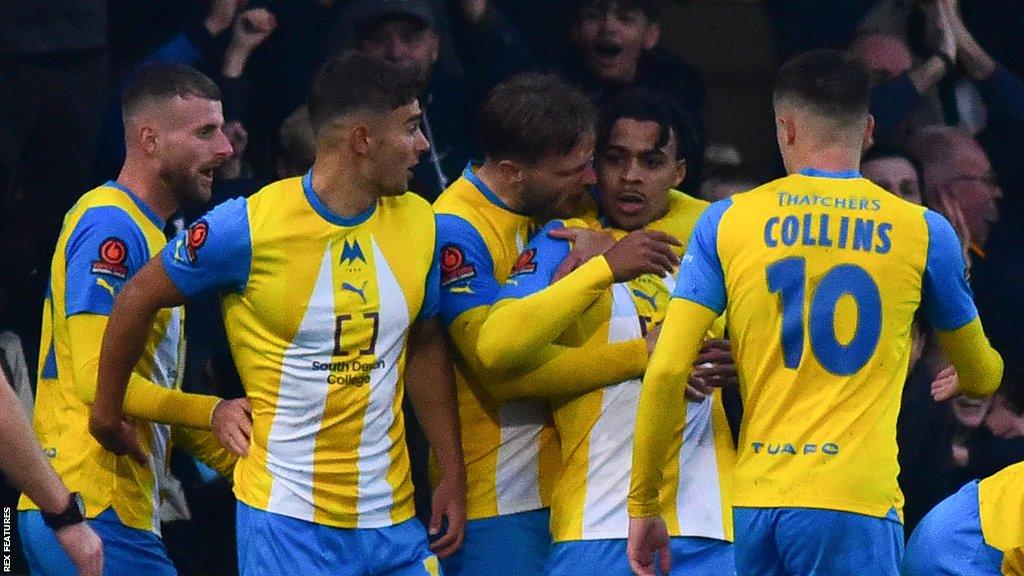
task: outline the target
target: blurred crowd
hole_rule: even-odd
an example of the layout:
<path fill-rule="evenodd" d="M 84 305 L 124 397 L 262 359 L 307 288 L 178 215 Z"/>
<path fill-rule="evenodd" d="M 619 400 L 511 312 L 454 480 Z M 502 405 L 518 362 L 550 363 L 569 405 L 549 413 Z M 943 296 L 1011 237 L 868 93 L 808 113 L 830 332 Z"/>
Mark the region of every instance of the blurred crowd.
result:
<path fill-rule="evenodd" d="M 663 24 L 678 5 L 712 4 L 713 0 L 574 0 L 567 2 L 522 0 L 235 0 L 131 2 L 127 0 L 19 0 L 0 10 L 0 365 L 30 412 L 37 361 L 40 319 L 50 260 L 63 215 L 83 192 L 115 176 L 125 157 L 119 92 L 136 71 L 150 62 L 177 62 L 194 66 L 215 80 L 224 94 L 225 129 L 234 152 L 217 170 L 211 205 L 192 207 L 167 226 L 170 234 L 226 198 L 249 195 L 274 179 L 305 174 L 314 160 L 313 136 L 305 104 L 312 76 L 325 60 L 343 49 L 371 53 L 415 70 L 422 82 L 422 128 L 431 146 L 415 169 L 410 189 L 432 201 L 478 155 L 474 111 L 489 89 L 515 73 L 530 70 L 556 71 L 599 103 L 626 88 L 645 87 L 670 97 L 692 125 L 684 192 L 713 201 L 750 188 L 782 174 L 753 174 L 734 145 L 708 139 L 715 127 L 705 125 L 705 85 L 686 56 L 659 47 L 674 31 Z M 915 351 L 904 394 L 899 433 L 902 486 L 906 496 L 906 535 L 931 507 L 970 479 L 984 477 L 1024 458 L 1024 276 L 1024 50 L 1024 6 L 1010 0 L 766 0 L 779 59 L 821 46 L 847 48 L 872 69 L 875 140 L 863 159 L 862 174 L 890 192 L 941 213 L 955 226 L 969 263 L 970 282 L 987 333 L 1007 363 L 1003 385 L 993 399 L 933 402 L 932 391 L 956 381 L 924 321 L 916 325 Z M 176 457 L 173 469 L 183 489 L 167 494 L 165 539 L 182 574 L 232 571 L 233 501 L 226 483 L 188 457 Z M 241 396 L 214 301 L 198 301 L 188 311 L 189 350 L 185 387 L 229 397 Z M 422 439 L 411 434 L 414 459 L 424 460 Z"/>

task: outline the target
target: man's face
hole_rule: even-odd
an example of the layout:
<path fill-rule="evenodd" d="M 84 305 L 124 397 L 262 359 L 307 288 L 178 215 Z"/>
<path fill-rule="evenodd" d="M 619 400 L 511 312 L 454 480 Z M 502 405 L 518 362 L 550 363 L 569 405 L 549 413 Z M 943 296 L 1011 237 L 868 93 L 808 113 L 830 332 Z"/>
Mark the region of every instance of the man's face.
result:
<path fill-rule="evenodd" d="M 921 205 L 922 199 L 919 176 L 913 164 L 905 158 L 894 156 L 874 159 L 862 164 L 861 169 L 863 176 L 885 190 L 910 202 Z"/>
<path fill-rule="evenodd" d="M 913 64 L 911 53 L 903 41 L 895 38 L 879 34 L 867 34 L 855 39 L 852 48 L 854 53 L 869 69 L 874 83 L 884 82 L 892 79 L 910 70 Z"/>
<path fill-rule="evenodd" d="M 657 122 L 620 118 L 613 126 L 606 144 L 597 160 L 597 170 L 599 189 L 599 202 L 603 213 L 614 227 L 628 231 L 639 229 L 664 215 L 668 209 L 668 189 L 678 184 L 685 174 L 685 161 L 675 159 L 677 143 L 674 133 L 661 148 L 657 146 L 661 129 Z"/>
<path fill-rule="evenodd" d="M 412 168 L 417 164 L 422 153 L 429 150 L 429 144 L 420 127 L 421 113 L 418 101 L 413 102 L 395 109 L 382 116 L 369 127 L 368 137 L 370 141 L 369 157 L 372 182 L 377 185 L 380 196 L 392 196 L 404 193 L 412 176 Z"/>
<path fill-rule="evenodd" d="M 214 171 L 232 152 L 232 147 L 222 129 L 224 125 L 221 102 L 197 97 L 176 97 L 170 100 L 159 114 L 155 153 L 156 160 L 159 164 L 159 176 L 170 192 L 181 204 L 204 204 L 211 196 Z"/>
<path fill-rule="evenodd" d="M 1002 196 L 1001 190 L 986 154 L 979 148 L 961 152 L 953 157 L 957 160 L 955 174 L 944 183 L 950 195 L 958 203 L 973 243 L 979 246 L 985 246 L 992 227 L 999 219 L 998 201 Z"/>
<path fill-rule="evenodd" d="M 414 70 L 417 76 L 423 80 L 427 79 L 438 56 L 438 37 L 434 30 L 416 20 L 400 18 L 384 20 L 377 28 L 365 34 L 360 43 L 360 51 Z"/>
<path fill-rule="evenodd" d="M 523 205 L 520 209 L 527 215 L 543 221 L 558 218 L 567 218 L 578 214 L 588 190 L 596 181 L 592 160 L 595 140 L 593 134 L 587 134 L 574 149 L 567 154 L 558 156 L 549 156 L 532 165 L 520 165 L 523 175 Z"/>
<path fill-rule="evenodd" d="M 971 429 L 979 427 L 983 423 L 991 405 L 991 398 L 975 399 L 964 396 L 958 396 L 950 401 L 954 415 L 961 424 Z"/>
<path fill-rule="evenodd" d="M 654 47 L 658 40 L 659 26 L 650 21 L 641 10 L 634 8 L 624 8 L 619 2 L 610 2 L 605 9 L 598 1 L 587 7 L 583 8 L 573 29 L 573 36 L 587 66 L 598 77 L 611 82 L 624 85 L 632 83 L 635 78 L 638 60 L 643 52 Z"/>
<path fill-rule="evenodd" d="M 1009 402 L 1001 394 L 997 394 L 993 397 L 991 409 L 985 419 L 985 423 L 994 436 L 1001 438 L 1015 438 L 1024 436 L 1024 416 L 1017 414 Z"/>

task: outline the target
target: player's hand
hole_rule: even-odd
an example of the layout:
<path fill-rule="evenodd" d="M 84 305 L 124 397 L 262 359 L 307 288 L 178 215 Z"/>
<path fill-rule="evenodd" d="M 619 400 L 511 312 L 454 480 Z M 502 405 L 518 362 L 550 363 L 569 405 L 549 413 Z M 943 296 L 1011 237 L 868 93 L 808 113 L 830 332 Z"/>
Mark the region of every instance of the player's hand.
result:
<path fill-rule="evenodd" d="M 222 400 L 215 406 L 211 419 L 211 423 L 213 430 L 221 444 L 230 452 L 239 456 L 246 456 L 248 452 L 252 428 L 251 406 L 247 398 L 241 398 L 230 400 Z"/>
<path fill-rule="evenodd" d="M 276 28 L 277 23 L 274 14 L 264 7 L 247 9 L 239 15 L 234 24 L 232 40 L 232 47 L 248 52 L 252 51 L 264 42 L 273 32 Z"/>
<path fill-rule="evenodd" d="M 463 541 L 466 519 L 466 483 L 464 475 L 454 474 L 446 474 L 441 480 L 433 492 L 432 511 L 428 529 L 428 533 L 430 540 L 430 549 L 440 558 L 445 558 L 456 552 L 460 547 Z"/>
<path fill-rule="evenodd" d="M 631 232 L 604 253 L 606 259 L 612 271 L 615 282 L 622 282 L 634 279 L 644 274 L 649 273 L 662 277 L 673 272 L 680 261 L 672 246 L 681 246 L 680 241 L 671 235 L 658 231 L 641 229 Z"/>
<path fill-rule="evenodd" d="M 659 517 L 636 518 L 630 517 L 627 550 L 630 566 L 634 574 L 641 576 L 655 576 L 654 566 L 656 555 L 660 563 L 660 572 L 667 575 L 670 571 L 671 559 L 669 552 L 669 539 L 666 526 L 663 519 Z"/>
<path fill-rule="evenodd" d="M 690 374 L 690 384 L 696 384 L 710 388 L 738 385 L 738 375 L 733 356 L 730 341 L 726 339 L 710 339 L 705 341 L 702 348 L 695 361 Z"/>
<path fill-rule="evenodd" d="M 694 379 L 691 375 L 691 377 L 684 392 L 684 397 L 687 401 L 694 402 L 701 402 L 709 396 L 713 394 L 714 387 L 706 383 L 700 379 Z"/>
<path fill-rule="evenodd" d="M 101 540 L 95 532 L 83 521 L 57 530 L 55 534 L 60 544 L 76 568 L 80 576 L 102 576 L 103 570 L 103 549 Z"/>
<path fill-rule="evenodd" d="M 128 455 L 140 464 L 148 464 L 148 456 L 142 447 L 137 428 L 133 421 L 122 418 L 111 421 L 107 420 L 95 410 L 90 410 L 89 432 L 100 444 L 103 448 L 119 456 Z"/>
<path fill-rule="evenodd" d="M 552 282 L 557 281 L 571 272 L 588 260 L 596 256 L 603 254 L 615 244 L 614 238 L 607 232 L 591 230 L 586 228 L 569 227 L 551 230 L 547 233 L 549 237 L 567 240 L 573 243 L 573 248 L 555 272 Z"/>
<path fill-rule="evenodd" d="M 958 394 L 958 376 L 956 370 L 952 365 L 949 365 L 936 375 L 931 385 L 931 394 L 934 401 L 939 402 L 949 400 Z"/>

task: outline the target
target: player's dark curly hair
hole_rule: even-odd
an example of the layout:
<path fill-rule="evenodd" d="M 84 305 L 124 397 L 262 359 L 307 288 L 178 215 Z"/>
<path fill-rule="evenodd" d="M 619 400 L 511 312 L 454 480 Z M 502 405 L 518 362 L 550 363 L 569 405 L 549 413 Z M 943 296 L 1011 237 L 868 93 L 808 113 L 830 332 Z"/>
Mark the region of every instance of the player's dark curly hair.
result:
<path fill-rule="evenodd" d="M 684 159 L 691 152 L 695 139 L 694 132 L 685 116 L 673 100 L 662 94 L 646 89 L 640 88 L 626 91 L 616 96 L 604 104 L 599 111 L 596 148 L 600 153 L 607 144 L 613 127 L 618 120 L 625 118 L 641 122 L 648 121 L 656 123 L 659 127 L 660 131 L 656 144 L 656 148 L 663 148 L 674 137 L 676 144 L 676 160 Z"/>

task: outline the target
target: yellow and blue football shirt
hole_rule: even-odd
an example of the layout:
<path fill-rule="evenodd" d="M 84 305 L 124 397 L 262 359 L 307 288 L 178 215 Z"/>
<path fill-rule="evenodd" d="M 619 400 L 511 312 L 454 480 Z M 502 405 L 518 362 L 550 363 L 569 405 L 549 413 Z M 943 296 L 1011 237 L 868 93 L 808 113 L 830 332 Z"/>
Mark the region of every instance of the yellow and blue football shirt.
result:
<path fill-rule="evenodd" d="M 437 315 L 437 278 L 432 265 L 435 246 L 435 224 L 429 204 L 413 194 L 381 198 L 364 213 L 348 218 L 331 213 L 313 191 L 311 174 L 273 183 L 249 198 L 232 200 L 207 213 L 166 247 L 161 258 L 173 283 L 188 297 L 220 289 L 228 342 L 252 407 L 253 429 L 249 454 L 235 468 L 235 493 L 239 500 L 254 508 L 334 527 L 377 528 L 394 525 L 413 517 L 412 487 L 401 405 L 407 333 L 412 322 Z"/>
<path fill-rule="evenodd" d="M 474 342 L 462 345 L 459 335 L 471 332 L 468 325 L 481 323 L 500 286 L 510 273 L 529 237 L 538 227 L 529 217 L 514 213 L 468 166 L 462 175 L 436 201 L 441 291 L 441 315 L 456 345 L 456 381 L 463 450 L 467 473 L 467 518 L 475 519 L 539 509 L 548 505 L 550 490 L 557 468 L 557 441 L 546 404 L 531 400 L 501 402 L 490 397 L 478 386 L 474 386 L 475 372 L 471 366 Z"/>
<path fill-rule="evenodd" d="M 554 421 L 560 438 L 563 466 L 552 495 L 551 522 L 553 541 L 624 539 L 628 536 L 627 498 L 630 480 L 633 434 L 641 384 L 638 377 L 582 394 L 564 394 L 551 398 Z M 672 432 L 671 453 L 662 470 L 661 511 L 671 536 L 694 536 L 724 540 L 732 540 L 730 494 L 732 466 L 735 451 L 718 391 L 702 402 L 687 402 L 686 417 Z M 573 314 L 573 327 L 560 338 L 589 340 L 591 331 L 605 335 L 612 342 L 639 338 L 662 322 L 675 279 L 647 274 L 627 282 L 615 284 L 578 315 Z M 536 270 L 516 275 L 499 291 L 497 309 L 511 304 L 510 299 L 519 300 L 518 306 L 530 306 L 532 317 L 553 319 L 566 315 L 564 310 L 536 308 L 538 299 L 530 297 L 548 287 L 558 266 L 569 253 L 570 243 L 548 237 L 546 231 L 564 226 L 561 222 L 551 222 L 535 237 L 523 253 L 530 253 Z M 707 203 L 670 189 L 668 214 L 646 226 L 686 239 Z M 627 233 L 613 229 L 617 239 Z"/>
<path fill-rule="evenodd" d="M 828 173 L 806 170 L 713 205 L 701 216 L 682 262 L 674 296 L 726 315 L 737 363 L 744 408 L 735 473 L 734 506 L 822 508 L 884 517 L 904 502 L 897 483 L 895 424 L 908 363 L 911 321 L 919 305 L 937 330 L 952 331 L 972 323 L 977 315 L 965 277 L 958 241 L 949 223 L 936 214 L 899 199 L 852 172 Z M 637 498 L 650 490 L 637 489 Z"/>
<path fill-rule="evenodd" d="M 550 346 L 532 350 L 531 363 L 508 372 L 483 368 L 477 349 L 477 337 L 502 284 L 510 275 L 533 269 L 535 263 L 519 255 L 539 225 L 530 218 L 513 211 L 477 176 L 471 165 L 433 204 L 437 215 L 441 294 L 441 315 L 456 346 L 456 384 L 468 485 L 468 518 L 472 520 L 532 510 L 548 506 L 551 488 L 559 466 L 557 439 L 546 402 L 526 399 L 507 401 L 497 398 L 498 388 L 521 389 L 532 384 L 557 385 L 571 377 L 592 380 L 623 374 L 619 380 L 642 372 L 647 356 L 643 339 L 636 339 L 597 351 Z"/>
<path fill-rule="evenodd" d="M 1019 463 L 1010 466 L 991 476 L 980 481 L 978 488 L 978 502 L 981 530 L 986 544 L 1005 552 L 1024 547 L 1024 463 Z"/>
<path fill-rule="evenodd" d="M 95 517 L 108 508 L 113 508 L 123 525 L 159 533 L 159 467 L 166 466 L 170 432 L 166 424 L 138 426 L 143 446 L 151 458 L 146 465 L 104 450 L 88 432 L 89 408 L 83 397 L 83 387 L 94 393 L 95 382 L 75 382 L 75 366 L 91 359 L 72 358 L 72 348 L 81 351 L 81 343 L 88 341 L 98 359 L 98 333 L 73 332 L 72 317 L 109 316 L 115 297 L 128 279 L 165 245 L 163 221 L 131 191 L 113 180 L 84 194 L 66 215 L 51 266 L 47 295 L 44 305 L 37 392 L 33 428 L 51 464 L 69 488 L 82 493 L 87 517 Z M 181 307 L 160 310 L 146 339 L 144 351 L 132 374 L 169 389 L 178 387 L 183 358 L 183 312 Z M 35 504 L 23 496 L 19 505 L 20 510 L 36 510 Z"/>

